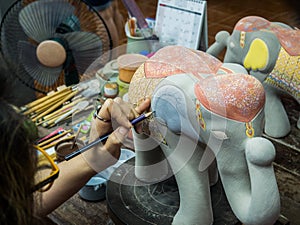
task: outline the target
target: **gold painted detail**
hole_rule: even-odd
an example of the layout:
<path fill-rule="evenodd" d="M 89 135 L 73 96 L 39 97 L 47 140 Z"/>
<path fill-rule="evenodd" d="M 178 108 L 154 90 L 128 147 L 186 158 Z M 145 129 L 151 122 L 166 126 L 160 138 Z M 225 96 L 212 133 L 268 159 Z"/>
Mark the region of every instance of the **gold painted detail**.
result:
<path fill-rule="evenodd" d="M 246 32 L 245 31 L 241 31 L 240 36 L 240 47 L 243 48 L 244 48 L 245 44 Z"/>
<path fill-rule="evenodd" d="M 249 122 L 245 124 L 246 126 L 246 135 L 250 138 L 252 138 L 254 136 L 255 132 L 254 127 L 253 129 L 252 124 L 253 123 Z"/>
<path fill-rule="evenodd" d="M 271 85 L 288 93 L 293 96 L 293 97 L 299 101 L 300 99 L 300 56 L 292 56 L 287 53 L 284 48 L 281 48 L 279 55 L 274 68 L 272 72 L 268 75 L 265 81 L 266 83 Z"/>
<path fill-rule="evenodd" d="M 196 101 L 196 112 L 197 120 L 199 124 L 204 131 L 206 130 L 206 124 L 202 115 L 201 109 L 200 102 L 197 98 Z"/>

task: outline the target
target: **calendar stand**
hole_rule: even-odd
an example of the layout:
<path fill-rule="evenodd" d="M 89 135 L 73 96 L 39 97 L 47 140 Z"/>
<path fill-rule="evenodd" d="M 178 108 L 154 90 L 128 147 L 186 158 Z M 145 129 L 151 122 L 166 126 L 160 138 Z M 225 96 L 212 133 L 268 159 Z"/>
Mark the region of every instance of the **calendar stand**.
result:
<path fill-rule="evenodd" d="M 180 45 L 197 50 L 201 50 L 205 51 L 207 49 L 208 45 L 207 18 L 207 2 L 200 0 L 159 0 L 158 3 L 156 15 L 156 20 L 154 32 L 159 38 L 159 41 L 164 45 Z"/>

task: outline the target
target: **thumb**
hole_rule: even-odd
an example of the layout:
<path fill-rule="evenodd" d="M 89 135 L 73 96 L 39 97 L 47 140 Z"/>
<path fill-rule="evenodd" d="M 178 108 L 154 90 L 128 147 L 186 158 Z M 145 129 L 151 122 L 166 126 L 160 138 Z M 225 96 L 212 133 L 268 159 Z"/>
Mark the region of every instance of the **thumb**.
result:
<path fill-rule="evenodd" d="M 117 128 L 115 132 L 114 132 L 116 136 L 119 140 L 121 142 L 125 140 L 128 134 L 129 130 L 129 129 L 122 126 L 118 127 L 120 128 Z"/>
<path fill-rule="evenodd" d="M 126 138 L 128 134 L 129 131 L 130 130 L 122 126 L 121 126 L 119 127 L 118 127 L 115 131 L 110 134 L 108 140 L 105 142 L 108 143 L 115 145 L 121 145 L 122 143 Z"/>
<path fill-rule="evenodd" d="M 107 151 L 117 158 L 119 158 L 120 152 L 120 148 L 128 135 L 129 129 L 128 129 L 124 127 L 120 126 L 114 132 L 110 134 L 104 146 Z"/>

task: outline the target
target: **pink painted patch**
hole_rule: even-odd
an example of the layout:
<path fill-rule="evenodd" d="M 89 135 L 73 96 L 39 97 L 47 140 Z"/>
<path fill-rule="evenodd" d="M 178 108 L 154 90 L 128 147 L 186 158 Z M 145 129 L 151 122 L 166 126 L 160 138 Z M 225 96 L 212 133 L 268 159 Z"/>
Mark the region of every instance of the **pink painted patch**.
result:
<path fill-rule="evenodd" d="M 257 31 L 263 29 L 267 29 L 269 28 L 271 24 L 270 21 L 267 20 L 261 17 L 255 16 L 247 16 L 249 17 L 245 17 L 238 21 L 239 22 L 235 25 L 234 30 L 249 32 L 252 32 Z"/>
<path fill-rule="evenodd" d="M 262 84 L 258 80 L 251 76 L 242 74 L 229 74 L 227 75 L 218 75 L 209 77 L 195 84 L 194 88 L 195 94 L 197 98 L 204 107 L 213 112 L 224 117 L 238 121 L 243 122 L 250 122 L 257 114 L 263 107 L 265 102 L 265 93 Z"/>
<path fill-rule="evenodd" d="M 299 56 L 300 54 L 300 30 L 292 30 L 276 27 L 275 27 L 271 30 L 275 33 L 279 40 L 283 48 L 292 56 Z"/>
<path fill-rule="evenodd" d="M 201 79 L 201 74 L 215 74 L 222 63 L 216 58 L 204 52 L 200 51 L 196 51 L 180 46 L 168 46 L 163 48 L 158 51 L 149 59 L 145 63 L 145 76 L 148 78 L 162 78 L 176 74 L 185 73 L 189 73 L 193 74 Z"/>

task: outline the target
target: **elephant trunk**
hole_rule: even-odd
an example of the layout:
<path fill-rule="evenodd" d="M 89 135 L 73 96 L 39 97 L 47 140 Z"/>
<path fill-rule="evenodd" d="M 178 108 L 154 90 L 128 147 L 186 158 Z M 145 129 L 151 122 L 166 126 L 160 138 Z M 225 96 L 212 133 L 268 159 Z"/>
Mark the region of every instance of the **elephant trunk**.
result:
<path fill-rule="evenodd" d="M 242 152 L 235 152 L 233 157 L 233 155 L 223 151 L 219 152 L 217 159 L 220 175 L 229 203 L 233 211 L 240 221 L 246 225 L 254 225 L 258 224 L 263 225 L 274 224 L 280 213 L 280 198 L 272 163 L 275 156 L 275 149 L 272 143 L 266 139 L 260 137 L 256 137 L 251 139 L 247 140 L 245 154 Z"/>
<path fill-rule="evenodd" d="M 215 37 L 216 42 L 211 45 L 207 50 L 206 52 L 211 55 L 215 57 L 217 57 L 227 46 L 227 41 L 230 35 L 227 31 L 221 31 L 217 33 Z"/>

